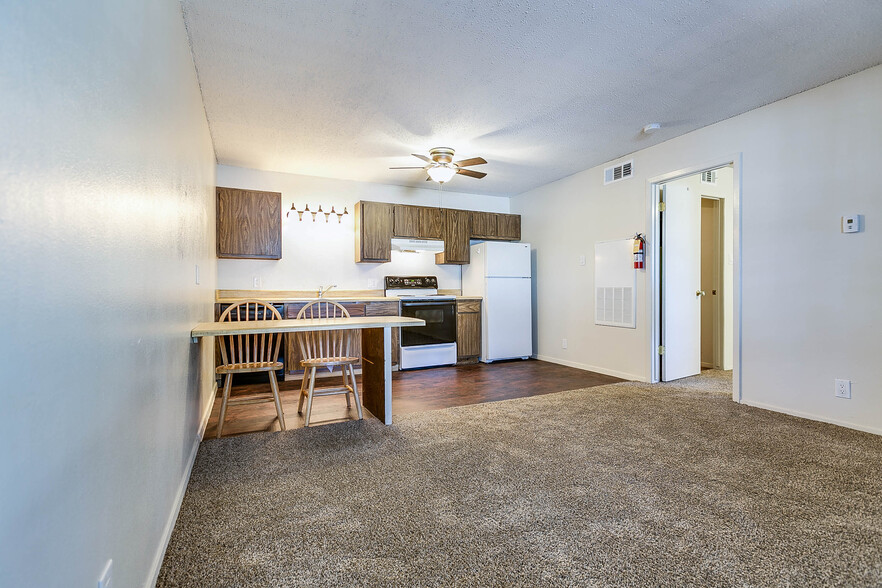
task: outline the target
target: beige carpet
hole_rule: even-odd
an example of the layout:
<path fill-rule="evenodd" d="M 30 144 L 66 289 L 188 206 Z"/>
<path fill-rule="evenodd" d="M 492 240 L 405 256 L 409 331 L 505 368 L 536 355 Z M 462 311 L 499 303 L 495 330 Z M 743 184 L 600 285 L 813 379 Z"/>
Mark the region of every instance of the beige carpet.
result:
<path fill-rule="evenodd" d="M 823 586 L 882 586 L 882 437 L 739 405 L 731 401 L 729 375 L 723 371 L 707 373 L 665 386 L 624 383 L 522 399 L 400 416 L 391 428 L 371 420 L 203 442 L 157 586 Z"/>

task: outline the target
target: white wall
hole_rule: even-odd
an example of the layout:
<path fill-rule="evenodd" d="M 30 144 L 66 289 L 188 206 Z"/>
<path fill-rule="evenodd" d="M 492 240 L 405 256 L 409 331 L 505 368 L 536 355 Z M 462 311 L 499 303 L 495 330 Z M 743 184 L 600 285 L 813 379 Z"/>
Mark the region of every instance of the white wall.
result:
<path fill-rule="evenodd" d="M 217 185 L 228 187 L 282 192 L 283 209 L 289 209 L 293 201 L 300 210 L 308 203 L 311 210 L 317 210 L 319 204 L 329 211 L 332 206 L 341 211 L 345 205 L 350 213 L 339 224 L 334 216 L 325 224 L 323 215 L 318 215 L 315 223 L 307 213 L 302 222 L 283 216 L 282 260 L 218 260 L 218 289 L 252 289 L 254 276 L 259 278 L 262 290 L 315 290 L 322 285 L 337 284 L 339 289 L 362 290 L 383 288 L 382 278 L 386 275 L 438 275 L 440 288 L 459 289 L 461 285 L 461 267 L 434 264 L 434 254 L 393 252 L 391 262 L 355 264 L 355 235 L 352 211 L 356 202 L 365 200 L 509 213 L 510 200 L 506 197 L 438 191 L 438 184 L 432 183 L 428 189 L 323 178 L 218 165 L 217 170 Z M 452 181 L 479 182 L 473 179 L 461 177 Z"/>
<path fill-rule="evenodd" d="M 742 391 L 747 403 L 882 433 L 882 364 L 877 357 L 882 308 L 877 299 L 882 288 L 882 248 L 877 246 L 882 209 L 877 166 L 882 156 L 882 65 L 635 153 L 633 179 L 603 187 L 601 165 L 513 198 L 512 211 L 524 215 L 522 237 L 536 248 L 537 349 L 540 356 L 642 379 L 649 377 L 645 273 L 638 277 L 638 326 L 637 330 L 596 328 L 592 322 L 593 289 L 590 251 L 594 241 L 626 237 L 645 230 L 649 178 L 742 154 L 741 197 L 742 241 Z M 839 232 L 840 215 L 864 213 L 867 227 L 863 233 L 846 235 Z M 849 378 L 854 381 L 852 400 L 833 398 L 833 378 Z M 590 263 L 577 266 L 577 255 L 585 254 Z M 560 349 L 560 338 L 569 338 L 569 350 Z"/>
<path fill-rule="evenodd" d="M 733 196 L 734 180 L 733 167 L 726 167 L 716 170 L 718 182 L 714 185 L 701 183 L 701 174 L 694 174 L 668 183 L 688 187 L 690 192 L 698 197 L 709 196 L 721 199 L 723 204 L 723 285 L 721 290 L 723 303 L 723 342 L 722 357 L 723 369 L 729 370 L 733 368 L 733 353 L 734 331 L 733 325 L 734 295 L 733 287 L 734 283 L 734 248 L 733 210 L 734 200 Z"/>
<path fill-rule="evenodd" d="M 95 586 L 106 560 L 113 558 L 113 586 L 131 587 L 150 583 L 197 444 L 200 422 L 211 391 L 211 353 L 201 357 L 187 335 L 195 322 L 210 319 L 216 276 L 214 253 L 214 155 L 178 1 L 107 1 L 71 0 L 64 2 L 4 2 L 0 19 L 0 69 L 3 73 L 3 106 L 0 118 L 0 305 L 5 309 L 0 347 L 0 586 Z M 201 268 L 201 285 L 194 284 L 195 264 Z"/>

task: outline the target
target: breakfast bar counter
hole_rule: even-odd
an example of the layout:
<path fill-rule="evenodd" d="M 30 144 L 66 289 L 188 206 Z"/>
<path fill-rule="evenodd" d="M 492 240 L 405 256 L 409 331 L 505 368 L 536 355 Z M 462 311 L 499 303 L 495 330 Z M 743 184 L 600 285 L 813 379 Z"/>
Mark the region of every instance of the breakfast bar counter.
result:
<path fill-rule="evenodd" d="M 372 413 L 388 425 L 392 424 L 391 389 L 392 359 L 391 348 L 392 335 L 390 330 L 394 327 L 426 325 L 424 320 L 398 316 L 371 316 L 364 317 L 266 320 L 198 323 L 191 331 L 191 337 L 195 343 L 201 337 L 242 334 L 279 333 L 358 329 L 363 330 L 362 345 L 362 393 L 363 405 Z"/>

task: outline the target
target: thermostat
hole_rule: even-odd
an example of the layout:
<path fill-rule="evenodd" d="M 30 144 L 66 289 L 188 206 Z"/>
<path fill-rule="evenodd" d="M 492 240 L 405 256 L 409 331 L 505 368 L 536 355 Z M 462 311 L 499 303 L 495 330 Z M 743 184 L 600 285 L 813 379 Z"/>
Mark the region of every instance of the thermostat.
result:
<path fill-rule="evenodd" d="M 853 233 L 860 232 L 862 223 L 862 215 L 846 215 L 841 218 L 841 233 Z"/>

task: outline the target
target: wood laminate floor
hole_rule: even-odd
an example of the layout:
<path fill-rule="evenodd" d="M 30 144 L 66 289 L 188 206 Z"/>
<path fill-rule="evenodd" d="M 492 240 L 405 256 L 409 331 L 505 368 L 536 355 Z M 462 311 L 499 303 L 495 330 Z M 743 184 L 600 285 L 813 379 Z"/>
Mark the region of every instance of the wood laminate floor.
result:
<path fill-rule="evenodd" d="M 545 394 L 567 390 L 578 389 L 624 381 L 618 378 L 538 360 L 515 361 L 393 372 L 393 416 L 407 413 Z M 274 404 L 271 402 L 228 407 L 222 435 L 227 436 L 253 432 L 280 430 Z M 347 409 L 344 396 L 316 397 L 313 403 L 311 426 L 357 418 L 355 407 Z M 300 379 L 280 383 L 281 398 L 287 429 L 304 427 L 304 419 L 297 413 L 300 385 Z M 245 396 L 270 392 L 269 383 L 261 384 L 236 385 L 235 375 L 232 396 Z M 206 438 L 216 437 L 221 400 L 219 391 L 206 431 Z M 341 381 L 338 376 L 326 382 L 336 384 Z M 372 418 L 365 408 L 365 418 Z"/>

